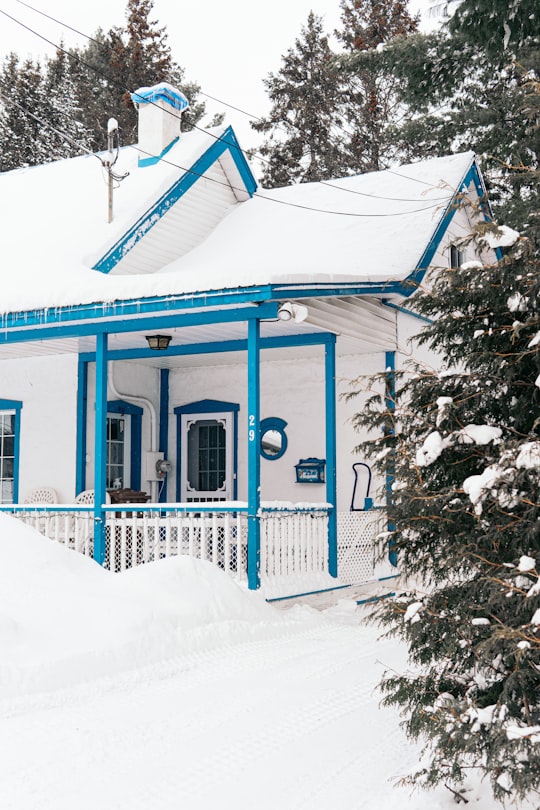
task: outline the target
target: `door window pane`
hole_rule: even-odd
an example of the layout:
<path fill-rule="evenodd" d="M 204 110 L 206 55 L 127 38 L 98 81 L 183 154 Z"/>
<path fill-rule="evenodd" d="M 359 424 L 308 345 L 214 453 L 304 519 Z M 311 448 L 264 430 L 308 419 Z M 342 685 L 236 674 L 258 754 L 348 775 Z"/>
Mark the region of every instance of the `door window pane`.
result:
<path fill-rule="evenodd" d="M 222 489 L 226 478 L 226 433 L 225 426 L 217 420 L 208 419 L 192 422 L 188 429 L 187 438 L 188 443 L 187 454 L 187 476 L 191 490 L 207 492 L 214 492 Z"/>

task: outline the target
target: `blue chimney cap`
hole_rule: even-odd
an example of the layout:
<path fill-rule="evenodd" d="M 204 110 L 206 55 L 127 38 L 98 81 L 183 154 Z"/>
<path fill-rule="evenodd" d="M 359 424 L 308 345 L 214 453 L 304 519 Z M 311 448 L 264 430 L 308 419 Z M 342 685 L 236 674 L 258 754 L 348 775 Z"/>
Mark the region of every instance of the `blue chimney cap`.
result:
<path fill-rule="evenodd" d="M 189 102 L 185 95 L 167 82 L 162 82 L 151 87 L 143 87 L 130 94 L 131 98 L 135 105 L 150 103 L 155 103 L 161 100 L 167 103 L 175 109 L 182 111 L 189 107 Z"/>

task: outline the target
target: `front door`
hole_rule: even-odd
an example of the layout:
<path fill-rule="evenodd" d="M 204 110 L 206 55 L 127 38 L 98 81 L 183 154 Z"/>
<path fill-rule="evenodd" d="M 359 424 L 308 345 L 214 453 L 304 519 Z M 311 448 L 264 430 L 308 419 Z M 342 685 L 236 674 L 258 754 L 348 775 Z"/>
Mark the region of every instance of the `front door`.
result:
<path fill-rule="evenodd" d="M 181 464 L 180 498 L 182 502 L 192 502 L 232 500 L 234 496 L 233 464 L 234 426 L 233 412 L 216 412 L 214 413 L 182 414 L 180 422 L 181 436 Z"/>

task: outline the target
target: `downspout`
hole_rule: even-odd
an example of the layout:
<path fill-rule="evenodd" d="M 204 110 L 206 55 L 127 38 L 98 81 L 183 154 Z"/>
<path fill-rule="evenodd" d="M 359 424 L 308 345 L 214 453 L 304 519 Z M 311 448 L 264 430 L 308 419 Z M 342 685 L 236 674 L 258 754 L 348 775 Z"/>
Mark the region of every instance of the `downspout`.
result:
<path fill-rule="evenodd" d="M 151 400 L 141 396 L 123 393 L 119 392 L 115 385 L 113 375 L 113 364 L 110 363 L 108 373 L 108 381 L 109 387 L 112 393 L 117 399 L 124 400 L 147 407 L 150 417 L 150 452 L 156 452 L 158 448 L 158 421 L 155 407 Z M 156 502 L 158 497 L 157 488 L 158 481 L 153 479 L 150 483 L 150 494 L 152 503 Z"/>

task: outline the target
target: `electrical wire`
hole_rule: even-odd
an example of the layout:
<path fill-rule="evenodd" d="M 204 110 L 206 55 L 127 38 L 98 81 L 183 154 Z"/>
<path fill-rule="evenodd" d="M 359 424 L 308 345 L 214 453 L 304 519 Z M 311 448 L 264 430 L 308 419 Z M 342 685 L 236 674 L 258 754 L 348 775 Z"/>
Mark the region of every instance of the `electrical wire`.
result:
<path fill-rule="evenodd" d="M 410 214 L 417 213 L 439 207 L 438 202 L 425 206 L 421 208 L 407 211 L 390 213 L 363 213 L 336 211 L 327 209 L 322 209 L 297 203 L 289 202 L 272 197 L 266 195 L 257 191 L 253 196 L 257 198 L 283 205 L 313 212 L 341 216 L 346 216 L 356 218 L 381 218 L 401 216 Z M 230 183 L 221 181 L 180 165 L 162 157 L 160 163 L 173 167 L 199 178 L 203 178 L 240 192 L 245 193 L 245 188 L 238 188 L 231 185 Z M 126 148 L 132 149 L 146 156 L 153 157 L 155 156 L 136 145 L 130 145 Z"/>
<path fill-rule="evenodd" d="M 66 133 L 56 128 L 45 119 L 35 114 L 16 101 L 7 97 L 0 91 L 0 98 L 7 106 L 12 105 L 19 109 L 39 123 L 55 133 L 60 139 L 68 142 L 73 146 L 89 155 L 97 158 L 104 166 L 104 162 L 99 155 L 79 143 Z"/>
<path fill-rule="evenodd" d="M 104 44 L 98 40 L 60 20 L 36 8 L 23 0 L 16 0 L 19 4 L 28 8 L 35 12 L 68 29 L 103 48 Z M 321 184 L 357 195 L 375 199 L 403 202 L 423 202 L 418 198 L 399 198 L 373 194 L 352 189 L 347 189 L 326 181 L 317 181 Z M 0 13 L 71 58 L 75 55 L 69 52 L 0 8 Z M 202 95 L 252 118 L 256 120 L 262 120 L 242 109 L 203 92 L 199 91 Z M 82 64 L 103 78 L 107 78 L 100 70 L 77 55 L 74 57 Z M 402 175 L 388 168 L 387 171 L 409 180 L 414 180 L 427 186 L 433 188 L 429 183 Z M 193 123 L 192 127 L 197 130 L 208 134 L 220 141 L 219 137 Z M 253 156 L 265 163 L 271 163 L 263 156 L 255 152 Z M 166 112 L 178 118 L 173 111 L 167 109 Z M 448 198 L 442 197 L 436 201 L 443 202 Z M 324 209 L 313 209 L 322 211 Z M 241 150 L 246 157 L 246 153 Z"/>

